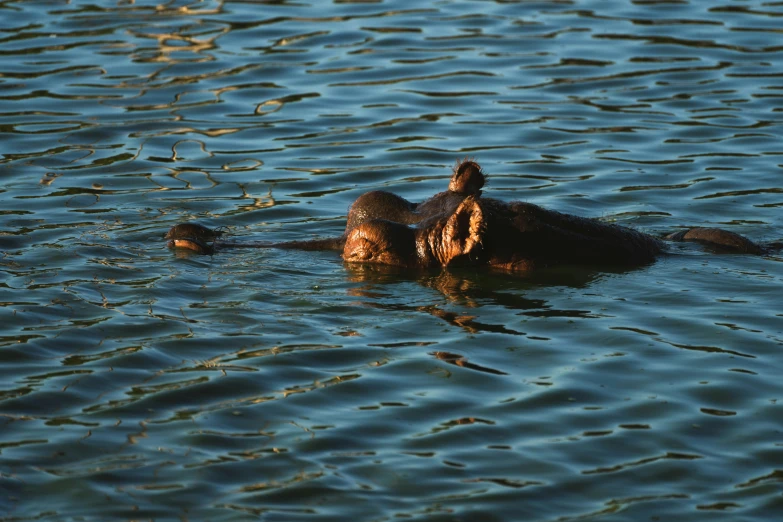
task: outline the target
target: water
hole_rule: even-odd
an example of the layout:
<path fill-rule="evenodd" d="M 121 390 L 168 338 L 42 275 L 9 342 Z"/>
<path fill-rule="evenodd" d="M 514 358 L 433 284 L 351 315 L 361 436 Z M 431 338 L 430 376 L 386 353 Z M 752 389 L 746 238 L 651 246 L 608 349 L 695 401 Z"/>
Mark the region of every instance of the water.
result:
<path fill-rule="evenodd" d="M 366 191 L 383 188 L 417 201 L 445 188 L 454 160 L 474 155 L 491 176 L 486 195 L 506 200 L 519 199 L 660 234 L 686 226 L 718 225 L 763 241 L 783 238 L 781 3 L 753 1 L 693 2 L 233 2 L 173 0 L 169 2 L 0 2 L 0 144 L 0 520 L 542 520 L 777 520 L 783 512 L 782 258 L 710 254 L 688 243 L 649 267 L 626 271 L 561 268 L 522 277 L 478 271 L 407 273 L 345 265 L 333 252 L 227 251 L 210 258 L 170 251 L 161 237 L 171 225 L 190 220 L 231 227 L 235 239 L 289 240 L 339 235 L 349 203 Z"/>

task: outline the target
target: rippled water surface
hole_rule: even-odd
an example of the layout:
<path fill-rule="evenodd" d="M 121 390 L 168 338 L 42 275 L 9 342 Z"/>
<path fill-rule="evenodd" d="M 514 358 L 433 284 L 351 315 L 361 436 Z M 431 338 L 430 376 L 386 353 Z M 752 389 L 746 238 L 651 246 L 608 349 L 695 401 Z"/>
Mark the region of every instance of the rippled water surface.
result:
<path fill-rule="evenodd" d="M 0 520 L 544 520 L 778 520 L 783 512 L 783 257 L 712 254 L 690 244 L 672 245 L 673 254 L 636 271 L 555 268 L 523 277 L 473 270 L 408 273 L 345 265 L 335 252 L 231 250 L 210 257 L 168 250 L 162 235 L 183 220 L 229 227 L 234 240 L 288 240 L 339 235 L 350 203 L 366 190 L 385 189 L 417 201 L 445 188 L 456 158 L 475 156 L 491 177 L 485 195 L 509 201 L 519 199 L 660 234 L 688 226 L 721 226 L 763 242 L 783 239 L 783 3 L 759 1 L 334 1 L 98 1 L 0 1 Z"/>

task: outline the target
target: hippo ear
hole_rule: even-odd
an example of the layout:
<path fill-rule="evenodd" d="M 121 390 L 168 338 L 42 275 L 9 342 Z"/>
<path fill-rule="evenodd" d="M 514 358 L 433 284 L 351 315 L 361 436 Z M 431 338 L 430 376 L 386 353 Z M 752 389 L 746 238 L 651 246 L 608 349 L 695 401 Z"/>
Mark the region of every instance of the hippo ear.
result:
<path fill-rule="evenodd" d="M 441 247 L 436 255 L 444 266 L 460 263 L 468 263 L 476 260 L 482 249 L 482 243 L 486 228 L 486 221 L 483 211 L 476 198 L 470 197 L 464 200 L 453 214 L 447 220 L 441 232 Z"/>

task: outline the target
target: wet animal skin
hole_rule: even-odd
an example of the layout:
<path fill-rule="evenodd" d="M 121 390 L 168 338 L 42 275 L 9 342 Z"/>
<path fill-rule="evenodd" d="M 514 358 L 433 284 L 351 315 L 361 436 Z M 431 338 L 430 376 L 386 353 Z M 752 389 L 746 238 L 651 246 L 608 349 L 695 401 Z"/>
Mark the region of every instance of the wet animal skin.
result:
<path fill-rule="evenodd" d="M 522 273 L 538 267 L 562 264 L 633 267 L 649 263 L 666 252 L 665 242 L 654 236 L 629 228 L 550 210 L 525 202 L 506 202 L 481 196 L 486 176 L 477 161 L 466 159 L 456 163 L 447 189 L 420 203 L 413 203 L 390 192 L 372 191 L 360 196 L 349 209 L 345 232 L 340 237 L 305 241 L 279 242 L 231 242 L 220 239 L 220 233 L 194 223 L 177 224 L 168 232 L 169 246 L 211 255 L 216 251 L 228 248 L 270 248 L 341 251 L 345 262 L 382 264 L 414 269 L 459 266 L 484 266 Z M 675 241 L 695 241 L 722 251 L 762 255 L 777 245 L 762 246 L 736 233 L 716 228 L 693 228 L 672 233 L 664 239 Z"/>

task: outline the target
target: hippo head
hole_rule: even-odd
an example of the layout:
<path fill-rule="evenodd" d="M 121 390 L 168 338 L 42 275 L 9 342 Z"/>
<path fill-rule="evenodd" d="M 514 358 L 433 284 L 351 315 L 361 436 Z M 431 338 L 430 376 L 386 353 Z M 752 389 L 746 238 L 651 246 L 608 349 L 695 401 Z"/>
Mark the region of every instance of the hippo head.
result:
<path fill-rule="evenodd" d="M 431 217 L 414 228 L 392 221 L 376 219 L 366 221 L 348 232 L 343 253 L 344 260 L 348 262 L 375 263 L 404 267 L 423 267 L 446 266 L 474 262 L 481 257 L 483 246 L 483 238 L 486 231 L 486 219 L 478 198 L 468 195 L 451 215 L 437 215 Z"/>

